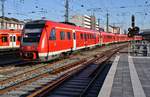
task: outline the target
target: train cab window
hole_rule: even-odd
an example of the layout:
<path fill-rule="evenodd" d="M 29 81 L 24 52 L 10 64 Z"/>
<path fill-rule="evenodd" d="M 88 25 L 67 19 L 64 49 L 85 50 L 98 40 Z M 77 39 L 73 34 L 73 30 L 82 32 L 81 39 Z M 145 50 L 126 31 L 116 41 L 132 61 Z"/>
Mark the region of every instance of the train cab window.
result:
<path fill-rule="evenodd" d="M 2 36 L 2 42 L 7 42 L 8 41 L 7 36 Z"/>
<path fill-rule="evenodd" d="M 39 42 L 41 37 L 42 32 L 44 27 L 46 26 L 44 21 L 37 21 L 33 22 L 30 24 L 31 23 L 27 24 L 29 23 L 25 24 L 23 31 L 23 39 L 22 37 L 23 42 L 28 43 L 32 43 L 30 42 L 34 43 Z"/>
<path fill-rule="evenodd" d="M 67 39 L 70 40 L 71 40 L 71 36 L 70 32 L 67 32 Z"/>
<path fill-rule="evenodd" d="M 60 32 L 60 39 L 63 40 L 65 39 L 65 33 L 64 32 Z"/>
<path fill-rule="evenodd" d="M 53 27 L 52 30 L 51 30 L 49 39 L 52 40 L 56 40 L 56 31 Z"/>

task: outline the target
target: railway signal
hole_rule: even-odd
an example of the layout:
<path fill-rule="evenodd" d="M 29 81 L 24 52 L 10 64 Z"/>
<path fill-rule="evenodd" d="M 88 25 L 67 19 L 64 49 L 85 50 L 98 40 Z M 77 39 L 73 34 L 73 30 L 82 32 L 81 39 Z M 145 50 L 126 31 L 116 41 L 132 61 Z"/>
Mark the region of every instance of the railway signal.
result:
<path fill-rule="evenodd" d="M 139 33 L 140 28 L 136 26 L 137 27 L 132 28 L 128 28 L 128 37 L 133 37 L 134 35 L 138 35 Z"/>
<path fill-rule="evenodd" d="M 133 27 L 128 28 L 128 37 L 133 37 L 134 35 L 138 35 L 139 33 L 140 28 L 136 26 L 135 25 L 135 19 L 134 15 L 132 15 L 131 20 L 131 26 Z"/>

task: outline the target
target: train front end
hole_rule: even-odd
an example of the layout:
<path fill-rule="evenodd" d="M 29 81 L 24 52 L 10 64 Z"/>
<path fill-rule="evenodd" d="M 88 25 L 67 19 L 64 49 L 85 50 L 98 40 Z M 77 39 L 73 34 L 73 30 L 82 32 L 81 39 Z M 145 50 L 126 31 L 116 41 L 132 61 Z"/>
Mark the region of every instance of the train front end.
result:
<path fill-rule="evenodd" d="M 39 59 L 38 53 L 39 51 L 39 42 L 40 42 L 43 29 L 44 29 L 45 23 L 44 21 L 33 21 L 35 22 L 31 21 L 33 22 L 26 23 L 23 30 L 21 41 L 20 51 L 21 51 L 20 55 L 26 60 L 35 60 Z"/>

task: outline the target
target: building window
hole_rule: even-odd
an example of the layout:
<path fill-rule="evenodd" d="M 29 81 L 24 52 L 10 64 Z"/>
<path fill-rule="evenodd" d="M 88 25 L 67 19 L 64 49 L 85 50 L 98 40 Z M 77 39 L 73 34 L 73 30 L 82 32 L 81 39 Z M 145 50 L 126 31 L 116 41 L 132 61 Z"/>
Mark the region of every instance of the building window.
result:
<path fill-rule="evenodd" d="M 13 27 L 13 24 L 11 24 L 11 27 Z"/>
<path fill-rule="evenodd" d="M 65 39 L 65 33 L 64 32 L 60 32 L 60 39 L 63 40 Z"/>
<path fill-rule="evenodd" d="M 18 29 L 18 24 L 16 24 L 16 29 Z"/>
<path fill-rule="evenodd" d="M 56 40 L 56 32 L 55 28 L 51 28 L 53 29 L 51 30 L 49 39 L 52 40 Z"/>
<path fill-rule="evenodd" d="M 71 39 L 71 35 L 70 32 L 67 32 L 67 37 L 69 41 Z"/>
<path fill-rule="evenodd" d="M 20 24 L 18 24 L 18 29 L 20 29 Z"/>

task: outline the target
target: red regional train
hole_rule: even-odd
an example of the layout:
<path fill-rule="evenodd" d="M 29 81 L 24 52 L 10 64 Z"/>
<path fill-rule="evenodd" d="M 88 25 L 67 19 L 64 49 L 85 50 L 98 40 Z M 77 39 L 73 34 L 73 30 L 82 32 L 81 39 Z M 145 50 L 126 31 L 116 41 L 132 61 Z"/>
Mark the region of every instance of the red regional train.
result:
<path fill-rule="evenodd" d="M 6 51 L 19 49 L 20 45 L 21 34 L 21 30 L 12 30 L 6 29 L 8 30 L 0 30 L 0 51 Z"/>
<path fill-rule="evenodd" d="M 92 47 L 99 45 L 108 44 L 118 42 L 123 42 L 132 40 L 132 38 L 128 38 L 127 35 L 115 34 L 103 32 L 96 31 L 79 27 L 79 26 L 70 25 L 62 23 L 55 22 L 47 20 L 38 20 L 36 21 L 32 21 L 25 24 L 23 31 L 21 42 L 21 48 L 20 46 L 21 52 L 21 57 L 22 55 L 25 59 L 42 60 L 48 60 L 53 59 L 59 56 L 63 53 L 70 52 L 81 49 L 85 48 Z M 141 36 L 137 36 L 133 39 L 137 40 L 141 40 Z"/>

